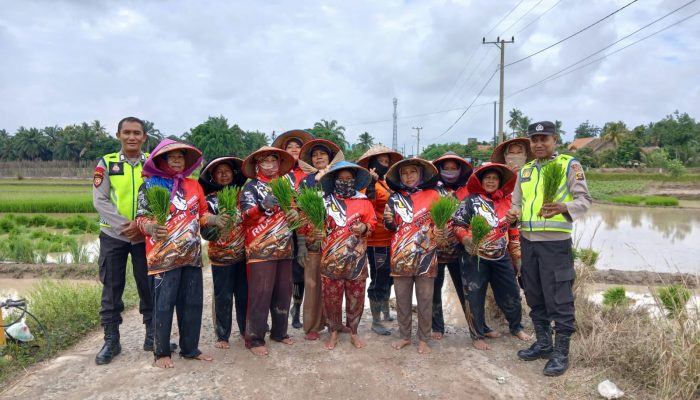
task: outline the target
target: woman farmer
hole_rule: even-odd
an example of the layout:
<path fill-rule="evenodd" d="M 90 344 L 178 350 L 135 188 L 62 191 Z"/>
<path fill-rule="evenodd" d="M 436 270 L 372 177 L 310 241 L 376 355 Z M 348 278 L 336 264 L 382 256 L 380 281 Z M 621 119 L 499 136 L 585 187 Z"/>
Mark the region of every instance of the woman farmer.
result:
<path fill-rule="evenodd" d="M 230 220 L 227 215 L 213 215 L 208 213 L 206 200 L 201 187 L 195 180 L 187 178 L 202 162 L 201 151 L 188 144 L 166 139 L 160 142 L 144 165 L 142 172 L 147 178 L 139 190 L 136 222 L 146 238 L 148 273 L 151 280 L 154 302 L 154 312 L 153 317 L 155 366 L 162 368 L 172 368 L 171 351 L 169 340 L 172 326 L 173 310 L 177 310 L 177 320 L 180 337 L 180 355 L 185 358 L 211 361 L 212 357 L 201 352 L 198 347 L 203 303 L 203 290 L 201 264 L 201 245 L 200 228 L 206 226 L 224 227 Z M 146 194 L 149 189 L 157 186 L 166 188 L 170 194 L 169 213 L 165 226 L 159 225 L 151 215 L 152 207 Z"/>
<path fill-rule="evenodd" d="M 430 338 L 434 279 L 437 273 L 437 248 L 435 240 L 434 225 L 429 214 L 430 206 L 441 196 L 435 188 L 438 177 L 437 169 L 429 162 L 416 157 L 400 161 L 392 166 L 386 174 L 388 185 L 394 191 L 387 202 L 383 218 L 384 226 L 390 231 L 394 232 L 391 243 L 391 274 L 393 278 L 401 340 L 392 345 L 396 350 L 411 344 L 412 307 L 412 297 L 414 283 L 418 305 L 418 353 L 430 353 L 431 350 L 427 343 Z"/>
<path fill-rule="evenodd" d="M 382 311 L 384 315 L 384 321 L 393 321 L 389 309 L 389 298 L 393 281 L 390 275 L 390 246 L 392 235 L 380 222 L 376 227 L 371 237 L 367 238 L 367 254 L 369 262 L 369 273 L 371 281 L 367 291 L 373 320 L 371 328 L 374 333 L 381 335 L 390 335 L 391 331 L 382 324 Z M 371 181 L 365 191 L 367 198 L 372 202 L 377 219 L 381 221 L 388 198 L 392 192 L 385 180 L 386 173 L 392 165 L 403 159 L 402 155 L 382 145 L 374 145 L 358 159 L 357 164 L 362 167 L 369 170 Z"/>
<path fill-rule="evenodd" d="M 286 212 L 282 210 L 269 185 L 270 181 L 289 172 L 295 161 L 287 151 L 271 147 L 265 146 L 249 155 L 244 161 L 242 167 L 244 175 L 251 179 L 245 185 L 241 193 L 239 203 L 244 226 L 248 283 L 249 289 L 245 339 L 246 345 L 255 355 L 268 355 L 264 340 L 267 330 L 268 313 L 271 314 L 270 339 L 290 345 L 294 342 L 287 333 L 288 313 L 291 299 L 292 283 L 292 233 L 289 227 L 298 221 L 298 214 L 293 208 Z"/>
<path fill-rule="evenodd" d="M 501 143 L 494 149 L 490 158 L 491 162 L 500 164 L 504 164 L 516 172 L 524 165 L 535 158 L 534 154 L 530 148 L 530 141 L 526 138 L 515 138 Z"/>
<path fill-rule="evenodd" d="M 287 176 L 295 189 L 297 189 L 307 174 L 299 165 L 305 162 L 299 160 L 302 146 L 315 138 L 312 134 L 304 130 L 295 129 L 285 132 L 275 138 L 271 146 L 287 151 L 295 160 L 294 166 Z M 304 241 L 295 234 L 293 235 L 294 253 L 292 268 L 293 292 L 293 305 L 291 310 L 292 318 L 292 325 L 296 330 L 302 327 L 300 320 L 300 310 L 304 293 L 304 272 L 303 265 L 306 255 L 306 247 Z"/>
<path fill-rule="evenodd" d="M 371 235 L 377 220 L 372 204 L 359 190 L 364 189 L 370 182 L 370 175 L 366 170 L 353 163 L 341 161 L 332 166 L 320 181 L 324 191 L 324 201 L 326 208 L 325 236 L 321 246 L 321 278 L 323 311 L 330 330 L 330 337 L 325 346 L 330 351 L 336 346 L 339 332 L 347 326 L 350 330 L 352 344 L 357 348 L 365 347 L 365 343 L 358 336 L 358 328 L 364 307 L 365 286 L 367 275 L 367 237 Z M 345 298 L 346 310 L 346 324 L 342 320 L 343 294 Z"/>
<path fill-rule="evenodd" d="M 321 298 L 321 277 L 319 268 L 321 256 L 320 240 L 305 241 L 307 252 L 304 264 L 304 280 L 305 294 L 303 302 L 303 326 L 306 340 L 318 340 L 320 337 L 319 333 L 323 326 L 324 319 L 322 313 L 323 309 Z M 300 165 L 310 174 L 302 181 L 301 185 L 307 187 L 315 187 L 319 185 L 321 179 L 332 164 L 344 159 L 343 153 L 335 143 L 324 139 L 314 139 L 304 144 L 301 150 L 300 159 Z"/>
<path fill-rule="evenodd" d="M 462 308 L 466 310 L 459 262 L 460 244 L 452 231 L 450 222 L 444 231 L 442 243 L 438 243 L 438 266 L 433 293 L 432 338 L 439 340 L 444 336 L 445 330 L 441 296 L 445 273 L 447 267 Z M 472 174 L 473 168 L 465 159 L 450 150 L 432 162 L 439 171 L 439 187 L 442 195 L 454 196 L 460 202 L 469 195 L 466 185 L 467 181 Z"/>
<path fill-rule="evenodd" d="M 230 349 L 229 340 L 231 333 L 233 303 L 235 294 L 235 304 L 237 325 L 242 336 L 245 332 L 245 326 L 248 290 L 245 263 L 245 253 L 243 227 L 239 219 L 221 229 L 214 227 L 202 228 L 202 237 L 209 241 L 208 255 L 211 262 L 214 294 L 214 323 L 217 342 L 215 348 Z M 215 215 L 225 212 L 219 204 L 218 192 L 227 187 L 241 188 L 247 179 L 241 171 L 242 160 L 235 157 L 220 157 L 214 159 L 204 166 L 200 173 L 199 182 L 205 193 L 209 212 Z"/>
<path fill-rule="evenodd" d="M 511 206 L 510 195 L 514 187 L 515 175 L 507 165 L 492 163 L 483 163 L 469 179 L 467 185 L 470 194 L 460 205 L 453 219 L 454 231 L 467 253 L 462 256 L 462 273 L 464 290 L 468 305 L 466 316 L 474 347 L 481 350 L 486 350 L 490 348 L 484 339 L 499 337 L 500 333 L 492 330 L 485 324 L 484 307 L 487 285 L 491 285 L 496 302 L 508 321 L 511 334 L 522 340 L 529 340 L 529 336 L 524 332 L 521 322 L 522 313 L 520 295 L 513 266 L 520 263 L 520 250 L 508 247 L 509 242 L 518 242 L 518 230 L 510 226 L 506 219 L 506 215 Z M 476 244 L 472 241 L 470 225 L 471 220 L 474 215 L 482 215 L 491 226 L 491 230 L 481 242 Z"/>

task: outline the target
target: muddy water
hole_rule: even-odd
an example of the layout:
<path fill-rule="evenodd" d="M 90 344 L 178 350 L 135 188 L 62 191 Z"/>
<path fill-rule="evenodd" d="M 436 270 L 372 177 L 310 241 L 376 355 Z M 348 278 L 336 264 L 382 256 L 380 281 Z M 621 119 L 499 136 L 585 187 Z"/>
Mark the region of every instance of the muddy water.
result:
<path fill-rule="evenodd" d="M 645 270 L 664 272 L 677 272 L 700 273 L 700 209 L 675 209 L 632 207 L 598 204 L 594 204 L 587 216 L 574 224 L 574 240 L 581 247 L 590 247 L 601 253 L 596 267 L 600 269 Z"/>

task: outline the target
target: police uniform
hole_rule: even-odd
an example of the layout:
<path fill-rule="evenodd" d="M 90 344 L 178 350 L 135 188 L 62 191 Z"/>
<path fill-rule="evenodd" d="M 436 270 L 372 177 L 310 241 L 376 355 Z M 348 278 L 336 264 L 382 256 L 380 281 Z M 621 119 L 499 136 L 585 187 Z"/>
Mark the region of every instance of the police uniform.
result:
<path fill-rule="evenodd" d="M 544 372 L 548 375 L 561 375 L 568 366 L 568 345 L 570 336 L 575 332 L 575 313 L 572 287 L 575 277 L 571 240 L 572 222 L 584 216 L 592 203 L 581 164 L 574 157 L 554 153 L 549 160 L 533 160 L 524 165 L 519 172 L 512 198 L 512 209 L 520 211 L 520 225 L 522 260 L 522 277 L 526 300 L 531 310 L 530 314 L 538 341 L 529 349 L 521 350 L 518 354 L 521 359 L 530 361 L 539 358 L 550 358 Z M 542 205 L 543 191 L 542 165 L 553 161 L 563 167 L 565 175 L 558 186 L 554 202 L 564 203 L 567 211 L 547 219 L 537 216 Z M 555 125 L 547 120 L 529 125 L 528 136 L 557 134 Z M 551 324 L 553 320 L 556 333 L 556 343 L 552 347 L 551 334 Z"/>
<path fill-rule="evenodd" d="M 125 285 L 127 256 L 131 254 L 133 271 L 140 300 L 139 311 L 142 315 L 144 324 L 150 324 L 152 312 L 152 299 L 147 276 L 146 253 L 144 240 L 132 241 L 120 232 L 124 229 L 121 224 L 134 221 L 136 214 L 138 188 L 142 185 L 141 169 L 149 154 L 143 152 L 136 161 L 130 160 L 121 152 L 106 154 L 98 163 L 93 178 L 93 203 L 100 216 L 100 252 L 98 260 L 100 281 L 103 285 L 100 316 L 103 327 L 122 324 L 121 314 L 124 309 L 122 298 Z"/>

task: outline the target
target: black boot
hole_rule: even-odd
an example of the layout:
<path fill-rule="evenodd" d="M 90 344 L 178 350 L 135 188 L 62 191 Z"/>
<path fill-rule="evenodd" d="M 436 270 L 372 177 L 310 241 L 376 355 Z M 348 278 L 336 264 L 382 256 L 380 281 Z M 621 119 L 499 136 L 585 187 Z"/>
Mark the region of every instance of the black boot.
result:
<path fill-rule="evenodd" d="M 300 321 L 300 310 L 301 304 L 298 303 L 294 303 L 291 311 L 292 317 L 292 327 L 296 329 L 298 329 L 302 328 L 302 324 Z"/>
<path fill-rule="evenodd" d="M 370 300 L 370 308 L 373 320 L 371 327 L 372 331 L 379 335 L 386 336 L 391 335 L 391 331 L 385 327 L 382 323 L 381 315 L 382 307 L 382 303 L 377 301 Z"/>
<path fill-rule="evenodd" d="M 541 358 L 545 359 L 549 358 L 552 353 L 552 333 L 551 326 L 548 321 L 547 323 L 541 323 L 534 325 L 537 341 L 527 349 L 520 350 L 517 354 L 520 359 L 526 361 L 533 361 Z"/>
<path fill-rule="evenodd" d="M 104 345 L 95 357 L 96 364 L 101 365 L 107 364 L 111 362 L 113 358 L 121 352 L 119 328 L 119 324 L 108 324 L 104 326 Z"/>
<path fill-rule="evenodd" d="M 568 354 L 569 356 L 570 337 L 570 333 L 564 333 L 556 332 L 555 337 L 554 351 L 553 351 L 549 360 L 546 364 L 543 370 L 544 375 L 549 376 L 560 376 L 568 369 L 569 365 Z"/>
<path fill-rule="evenodd" d="M 395 319 L 391 314 L 390 312 L 389 301 L 388 299 L 381 301 L 381 310 L 384 315 L 384 321 L 394 321 Z"/>

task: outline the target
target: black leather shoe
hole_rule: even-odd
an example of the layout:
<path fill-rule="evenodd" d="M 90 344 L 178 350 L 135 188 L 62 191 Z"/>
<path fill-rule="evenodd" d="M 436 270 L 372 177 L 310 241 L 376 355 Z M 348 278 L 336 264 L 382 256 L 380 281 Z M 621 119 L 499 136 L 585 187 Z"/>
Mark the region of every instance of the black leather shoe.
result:
<path fill-rule="evenodd" d="M 557 332 L 555 336 L 555 341 L 554 350 L 549 360 L 546 364 L 543 370 L 544 375 L 549 376 L 560 376 L 568 369 L 569 365 L 568 354 L 569 356 L 570 336 L 567 334 Z"/>
<path fill-rule="evenodd" d="M 536 342 L 527 349 L 520 350 L 517 354 L 520 359 L 526 361 L 533 361 L 539 359 L 549 359 L 553 351 L 552 342 L 552 332 L 551 325 L 547 324 L 541 324 L 535 325 Z"/>
<path fill-rule="evenodd" d="M 95 361 L 97 365 L 102 365 L 109 364 L 121 351 L 119 329 L 118 324 L 110 324 L 104 326 L 104 344 L 96 356 Z"/>

